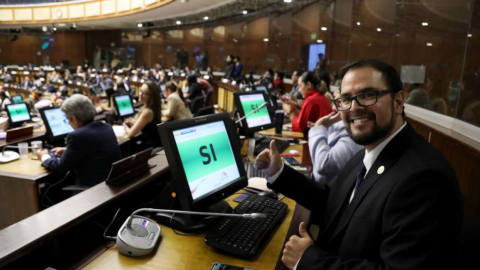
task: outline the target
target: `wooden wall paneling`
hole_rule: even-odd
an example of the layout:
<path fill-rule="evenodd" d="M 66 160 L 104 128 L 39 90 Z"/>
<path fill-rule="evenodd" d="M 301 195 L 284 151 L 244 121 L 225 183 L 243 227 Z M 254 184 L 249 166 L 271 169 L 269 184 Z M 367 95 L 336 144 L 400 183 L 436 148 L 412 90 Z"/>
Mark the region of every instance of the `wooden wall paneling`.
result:
<path fill-rule="evenodd" d="M 336 72 L 351 61 L 349 56 L 350 40 L 350 33 L 355 26 L 358 26 L 355 21 L 352 21 L 353 0 L 347 0 L 343 1 L 335 1 L 333 20 L 332 25 L 332 38 L 323 42 L 327 42 L 327 59 L 329 63 L 329 72 Z"/>

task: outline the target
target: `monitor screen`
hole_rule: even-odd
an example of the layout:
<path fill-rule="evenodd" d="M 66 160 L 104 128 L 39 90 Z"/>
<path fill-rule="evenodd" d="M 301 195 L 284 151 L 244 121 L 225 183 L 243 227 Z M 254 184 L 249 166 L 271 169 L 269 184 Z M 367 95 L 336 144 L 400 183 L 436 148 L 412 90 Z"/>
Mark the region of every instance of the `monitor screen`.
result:
<path fill-rule="evenodd" d="M 12 99 L 13 103 L 19 103 L 23 102 L 23 98 L 21 96 L 17 95 L 18 96 L 12 96 Z"/>
<path fill-rule="evenodd" d="M 240 95 L 239 98 L 243 109 L 244 115 L 247 115 L 262 105 L 265 101 L 263 94 L 251 94 L 249 95 Z M 251 128 L 269 124 L 273 123 L 272 122 L 269 112 L 266 106 L 252 114 L 246 117 L 246 121 L 249 128 Z"/>
<path fill-rule="evenodd" d="M 206 124 L 199 125 L 173 131 L 174 137 L 183 166 L 190 190 L 194 201 L 203 196 L 205 196 L 239 178 L 240 174 L 234 157 L 232 148 L 223 120 Z M 198 151 L 191 150 L 199 147 Z"/>
<path fill-rule="evenodd" d="M 7 111 L 9 115 L 10 119 L 12 123 L 19 123 L 27 121 L 31 119 L 26 103 L 20 103 L 18 104 L 13 104 L 7 105 Z"/>
<path fill-rule="evenodd" d="M 118 114 L 123 117 L 124 116 L 134 115 L 134 110 L 132 102 L 130 96 L 126 95 L 121 95 L 123 96 L 114 96 L 117 107 Z"/>
<path fill-rule="evenodd" d="M 240 152 L 240 143 L 238 134 L 234 123 L 226 113 L 188 119 L 166 122 L 157 126 L 171 171 L 177 199 L 184 210 L 198 210 L 202 211 L 231 195 L 247 185 L 248 181 Z"/>
<path fill-rule="evenodd" d="M 44 111 L 45 117 L 53 136 L 55 137 L 67 134 L 73 132 L 73 129 L 68 122 L 68 121 L 65 115 L 61 110 L 60 108 L 56 108 L 52 109 L 48 109 Z"/>
<path fill-rule="evenodd" d="M 162 92 L 166 91 L 165 90 L 165 86 L 166 85 L 162 84 L 160 86 Z"/>

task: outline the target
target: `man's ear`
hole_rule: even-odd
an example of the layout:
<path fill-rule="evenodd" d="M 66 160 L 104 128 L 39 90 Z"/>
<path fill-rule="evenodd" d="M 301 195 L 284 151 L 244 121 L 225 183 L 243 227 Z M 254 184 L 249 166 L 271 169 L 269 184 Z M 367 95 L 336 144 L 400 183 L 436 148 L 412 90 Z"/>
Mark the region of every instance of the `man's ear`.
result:
<path fill-rule="evenodd" d="M 396 93 L 394 99 L 394 104 L 395 112 L 398 114 L 402 114 L 404 106 L 405 100 L 405 93 L 403 90 Z"/>

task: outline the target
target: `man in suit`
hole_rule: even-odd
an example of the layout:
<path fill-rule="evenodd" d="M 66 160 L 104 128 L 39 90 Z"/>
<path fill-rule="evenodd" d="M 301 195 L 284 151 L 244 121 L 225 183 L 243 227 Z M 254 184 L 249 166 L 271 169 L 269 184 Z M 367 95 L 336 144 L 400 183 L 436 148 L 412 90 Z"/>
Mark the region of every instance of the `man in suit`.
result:
<path fill-rule="evenodd" d="M 233 79 L 238 83 L 240 83 L 242 79 L 243 70 L 243 66 L 241 62 L 241 58 L 238 56 L 237 56 L 234 58 L 235 66 L 233 73 Z"/>
<path fill-rule="evenodd" d="M 317 186 L 288 166 L 284 166 L 274 143 L 257 157 L 256 166 L 264 171 L 273 188 L 292 198 L 313 212 L 320 227 L 320 233 L 315 243 L 307 233 L 305 223 L 300 223 L 299 236 L 292 236 L 285 246 L 282 261 L 290 269 L 455 269 L 459 237 L 462 221 L 461 196 L 455 174 L 448 162 L 405 121 L 403 112 L 405 96 L 398 73 L 392 66 L 377 60 L 362 59 L 341 69 L 341 97 L 334 101 L 352 141 L 365 147 L 347 163 L 332 186 Z"/>
<path fill-rule="evenodd" d="M 109 173 L 112 163 L 121 159 L 121 152 L 115 135 L 111 126 L 98 121 L 94 121 L 95 111 L 94 106 L 88 97 L 80 94 L 75 94 L 63 102 L 61 109 L 64 113 L 74 131 L 68 135 L 66 147 L 60 147 L 52 149 L 50 153 L 46 150 L 38 151 L 37 155 L 42 161 L 42 166 L 51 171 L 60 172 L 64 172 L 73 170 L 76 176 L 76 185 L 83 187 L 91 187 L 105 180 Z"/>
<path fill-rule="evenodd" d="M 23 89 L 28 90 L 32 88 L 34 87 L 32 86 L 34 86 L 32 81 L 30 80 L 29 76 L 25 76 L 25 80 L 20 84 L 20 88 Z"/>

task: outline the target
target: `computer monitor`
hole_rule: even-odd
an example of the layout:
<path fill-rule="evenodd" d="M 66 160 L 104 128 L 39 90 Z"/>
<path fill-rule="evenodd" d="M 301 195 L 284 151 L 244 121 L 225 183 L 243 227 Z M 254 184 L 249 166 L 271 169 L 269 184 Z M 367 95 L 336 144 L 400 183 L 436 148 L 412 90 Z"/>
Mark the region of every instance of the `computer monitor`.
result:
<path fill-rule="evenodd" d="M 248 116 L 241 121 L 241 128 L 244 134 L 253 134 L 254 132 L 266 129 L 273 128 L 275 123 L 272 118 L 272 108 L 268 102 L 267 105 L 254 113 Z M 248 92 L 234 92 L 234 103 L 237 109 L 238 116 L 239 118 L 243 117 L 247 115 L 259 107 L 263 104 L 268 100 L 267 95 L 262 91 L 252 91 Z"/>
<path fill-rule="evenodd" d="M 183 210 L 204 210 L 246 186 L 248 182 L 240 152 L 240 141 L 234 123 L 227 114 L 223 113 L 208 116 L 163 123 L 157 127 L 162 141 L 173 178 L 177 198 Z"/>
<path fill-rule="evenodd" d="M 59 141 L 63 141 L 65 137 L 69 134 L 74 131 L 68 122 L 68 120 L 65 115 L 60 108 L 52 107 L 46 108 L 40 110 L 41 117 L 44 123 L 47 131 L 47 135 L 50 143 L 58 142 Z"/>
<path fill-rule="evenodd" d="M 164 92 L 165 90 L 165 84 L 160 84 L 161 92 Z"/>
<path fill-rule="evenodd" d="M 128 95 L 122 95 L 118 96 L 113 96 L 114 104 L 117 113 L 121 118 L 125 118 L 131 116 L 133 116 L 135 113 L 132 100 L 130 96 Z"/>
<path fill-rule="evenodd" d="M 13 103 L 19 103 L 23 102 L 23 100 L 22 96 L 18 95 L 14 96 L 12 96 L 11 99 Z"/>
<path fill-rule="evenodd" d="M 274 108 L 276 107 L 276 103 L 272 98 L 268 90 L 268 87 L 266 85 L 260 84 L 262 85 L 255 85 L 254 87 L 256 91 L 261 91 L 265 92 L 268 98 L 270 104 L 272 108 Z"/>
<path fill-rule="evenodd" d="M 25 122 L 31 120 L 29 109 L 26 103 L 22 102 L 23 103 L 19 103 L 9 104 L 5 106 L 9 119 L 11 125 L 14 126 L 19 126 Z"/>

